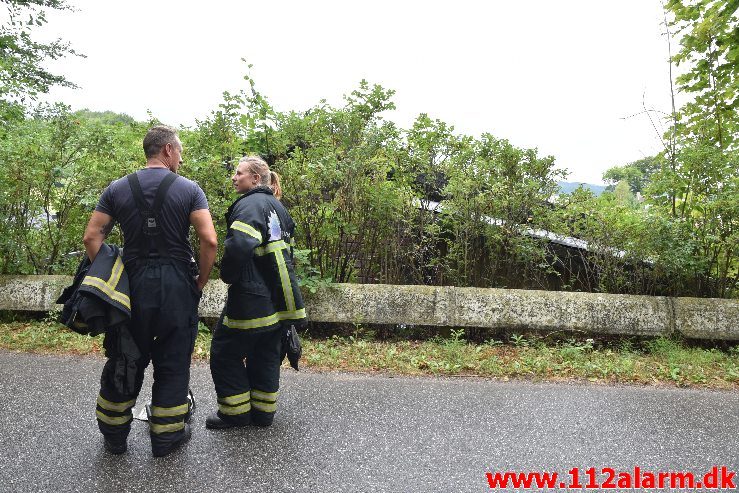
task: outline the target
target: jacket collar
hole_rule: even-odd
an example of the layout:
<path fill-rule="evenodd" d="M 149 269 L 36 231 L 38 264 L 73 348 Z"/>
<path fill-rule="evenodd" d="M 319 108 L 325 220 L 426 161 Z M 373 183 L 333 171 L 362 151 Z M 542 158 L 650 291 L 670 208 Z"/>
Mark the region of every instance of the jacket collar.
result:
<path fill-rule="evenodd" d="M 250 190 L 243 195 L 243 197 L 258 193 L 265 193 L 269 195 L 273 195 L 273 193 L 272 189 L 267 186 L 261 185 L 256 187 L 255 187 Z"/>
<path fill-rule="evenodd" d="M 258 193 L 262 193 L 270 195 L 274 195 L 272 189 L 266 186 L 258 186 L 253 188 L 247 192 L 238 197 L 230 206 L 225 214 L 227 222 L 228 223 L 230 217 L 233 210 L 238 202 L 247 197 Z"/>

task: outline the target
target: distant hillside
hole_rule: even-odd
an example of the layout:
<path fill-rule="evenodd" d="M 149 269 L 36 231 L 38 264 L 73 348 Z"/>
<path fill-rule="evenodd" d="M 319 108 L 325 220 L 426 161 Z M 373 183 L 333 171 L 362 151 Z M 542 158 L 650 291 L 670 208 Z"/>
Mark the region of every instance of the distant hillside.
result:
<path fill-rule="evenodd" d="M 127 114 L 110 111 L 93 111 L 86 108 L 75 112 L 75 115 L 81 118 L 84 118 L 89 120 L 111 125 L 119 123 L 129 125 L 135 124 L 135 119 Z"/>
<path fill-rule="evenodd" d="M 575 190 L 581 186 L 592 191 L 595 196 L 599 196 L 606 189 L 606 185 L 599 185 L 577 182 L 558 182 L 560 189 L 560 193 L 564 194 L 568 194 Z"/>

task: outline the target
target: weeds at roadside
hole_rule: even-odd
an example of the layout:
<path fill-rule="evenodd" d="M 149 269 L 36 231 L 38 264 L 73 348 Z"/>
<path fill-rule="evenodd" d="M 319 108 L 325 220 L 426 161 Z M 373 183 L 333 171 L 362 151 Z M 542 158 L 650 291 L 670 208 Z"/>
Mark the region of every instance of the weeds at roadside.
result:
<path fill-rule="evenodd" d="M 465 328 L 451 329 L 446 337 L 436 336 L 426 340 L 377 340 L 371 329 L 357 325 L 348 336 L 313 337 L 303 334 L 303 365 L 318 370 L 377 372 L 409 375 L 472 376 L 501 379 L 522 378 L 540 381 L 583 380 L 601 383 L 624 383 L 729 389 L 739 388 L 739 346 L 725 347 L 701 347 L 684 340 L 663 338 L 641 340 L 633 338 L 603 340 L 569 336 L 557 339 L 529 334 L 511 334 L 508 344 L 494 337 L 477 344 L 467 341 Z M 16 321 L 0 324 L 0 348 L 19 351 L 42 353 L 101 354 L 103 337 L 90 337 L 77 335 L 54 321 L 56 316 L 51 315 L 42 320 Z M 212 332 L 200 323 L 193 356 L 197 360 L 208 360 Z"/>

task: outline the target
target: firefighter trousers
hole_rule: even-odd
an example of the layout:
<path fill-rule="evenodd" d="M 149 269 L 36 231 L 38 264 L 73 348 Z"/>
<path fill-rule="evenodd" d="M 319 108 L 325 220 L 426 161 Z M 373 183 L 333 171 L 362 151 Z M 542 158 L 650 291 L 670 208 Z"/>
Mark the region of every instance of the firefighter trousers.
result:
<path fill-rule="evenodd" d="M 277 405 L 281 359 L 281 350 L 283 330 L 279 327 L 257 332 L 226 327 L 219 323 L 212 338 L 210 366 L 218 401 L 218 416 L 225 421 L 240 425 L 253 424 L 259 426 L 268 426 L 272 424 Z"/>
<path fill-rule="evenodd" d="M 129 330 L 141 354 L 141 358 L 128 366 L 136 373 L 135 382 L 130 391 L 121 393 L 113 383 L 115 370 L 123 356 L 112 334 L 106 334 L 104 343 L 108 359 L 102 373 L 96 412 L 99 429 L 108 440 L 116 444 L 125 442 L 131 427 L 133 408 L 143 383 L 145 370 L 149 363 L 154 363 L 151 413 L 149 420 L 152 449 L 165 449 L 183 436 L 185 423 L 189 418 L 188 395 L 191 357 L 198 328 L 197 310 L 200 296 L 187 264 L 170 259 L 150 258 L 131 262 L 131 266 L 126 266 L 130 287 L 132 312 Z"/>

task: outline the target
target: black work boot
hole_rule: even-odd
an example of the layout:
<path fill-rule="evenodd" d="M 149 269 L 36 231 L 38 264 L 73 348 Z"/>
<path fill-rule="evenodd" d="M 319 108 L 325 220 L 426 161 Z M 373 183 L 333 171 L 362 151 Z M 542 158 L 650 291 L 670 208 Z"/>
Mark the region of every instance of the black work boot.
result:
<path fill-rule="evenodd" d="M 165 446 L 154 446 L 152 443 L 152 453 L 154 457 L 162 457 L 168 455 L 176 450 L 190 440 L 191 436 L 191 428 L 189 424 L 185 422 L 182 436 L 177 440 Z"/>
<path fill-rule="evenodd" d="M 106 437 L 104 439 L 104 447 L 106 451 L 114 455 L 121 455 L 127 451 L 127 445 L 126 441 L 120 442 L 113 441 Z"/>
<path fill-rule="evenodd" d="M 206 418 L 206 428 L 211 429 L 224 429 L 236 427 L 241 427 L 250 425 L 250 420 L 246 420 L 242 423 L 236 423 L 232 421 L 228 421 L 224 419 L 216 413 L 213 413 Z"/>

